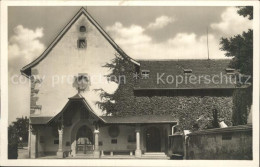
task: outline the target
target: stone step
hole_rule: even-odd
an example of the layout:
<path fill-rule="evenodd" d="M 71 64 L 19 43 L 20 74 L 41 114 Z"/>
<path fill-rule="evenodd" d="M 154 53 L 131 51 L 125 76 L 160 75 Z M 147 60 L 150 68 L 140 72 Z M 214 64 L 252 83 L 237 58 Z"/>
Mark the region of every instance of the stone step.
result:
<path fill-rule="evenodd" d="M 147 152 L 149 153 L 144 153 L 142 156 L 142 158 L 153 159 L 169 159 L 169 157 L 163 152 Z"/>
<path fill-rule="evenodd" d="M 142 155 L 150 155 L 148 156 L 152 155 L 161 156 L 165 156 L 167 155 L 163 152 L 146 152 Z"/>
<path fill-rule="evenodd" d="M 170 159 L 170 157 L 169 157 L 165 155 L 166 156 L 158 155 L 160 156 L 156 155 L 158 156 L 152 155 L 153 156 L 147 155 L 143 155 L 139 158 L 144 159 Z"/>
<path fill-rule="evenodd" d="M 169 157 L 163 152 L 147 152 L 143 154 L 141 158 L 146 159 L 170 159 L 170 157 Z"/>
<path fill-rule="evenodd" d="M 141 155 L 144 157 L 167 157 L 167 155 Z"/>

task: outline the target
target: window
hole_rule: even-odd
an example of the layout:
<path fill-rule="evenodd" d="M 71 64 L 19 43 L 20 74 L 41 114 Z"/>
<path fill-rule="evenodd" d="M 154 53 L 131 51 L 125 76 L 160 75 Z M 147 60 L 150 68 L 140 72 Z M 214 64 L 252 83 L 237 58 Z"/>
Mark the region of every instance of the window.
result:
<path fill-rule="evenodd" d="M 192 73 L 192 69 L 184 69 L 184 73 L 187 74 L 191 74 Z"/>
<path fill-rule="evenodd" d="M 59 140 L 55 139 L 57 140 L 54 140 L 54 144 L 59 144 Z"/>
<path fill-rule="evenodd" d="M 148 79 L 149 77 L 149 75 L 150 71 L 148 70 L 143 70 L 142 69 L 141 74 L 142 79 Z"/>
<path fill-rule="evenodd" d="M 236 69 L 230 68 L 226 68 L 226 71 L 228 75 L 230 75 L 234 74 L 235 70 Z"/>
<path fill-rule="evenodd" d="M 79 28 L 80 32 L 86 32 L 86 27 L 84 26 L 80 26 L 80 30 Z"/>
<path fill-rule="evenodd" d="M 104 145 L 103 144 L 102 140 L 101 142 L 100 140 L 98 144 L 100 145 L 98 146 L 100 146 Z"/>
<path fill-rule="evenodd" d="M 111 142 L 113 144 L 117 144 L 117 139 L 112 139 Z"/>
<path fill-rule="evenodd" d="M 84 39 L 79 39 L 78 42 L 78 48 L 86 48 L 86 40 Z"/>

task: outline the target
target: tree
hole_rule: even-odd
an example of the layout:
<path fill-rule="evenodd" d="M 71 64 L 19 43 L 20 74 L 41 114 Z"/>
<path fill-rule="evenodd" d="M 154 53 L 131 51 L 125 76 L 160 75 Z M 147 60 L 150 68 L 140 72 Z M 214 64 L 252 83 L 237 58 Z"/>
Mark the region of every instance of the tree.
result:
<path fill-rule="evenodd" d="M 245 17 L 249 16 L 249 19 L 252 20 L 253 18 L 253 6 L 248 6 L 244 7 L 238 7 L 241 9 L 238 10 L 238 14 L 244 16 Z"/>
<path fill-rule="evenodd" d="M 230 67 L 239 70 L 241 74 L 247 75 L 251 77 L 251 81 L 252 81 L 253 71 L 253 31 L 254 30 L 250 29 L 246 32 L 242 32 L 244 33 L 233 36 L 235 37 L 225 38 L 221 38 L 220 45 L 221 43 L 221 50 L 226 51 L 225 56 L 230 57 L 232 57 L 231 64 L 230 62 Z M 247 122 L 247 116 L 249 112 L 252 102 L 252 86 L 245 90 L 235 90 L 234 94 L 233 95 L 233 125 L 246 124 Z M 254 19 L 253 18 L 253 7 L 251 6 L 247 6 L 245 7 L 237 7 L 239 8 L 237 13 L 242 16 L 246 17 L 250 20 Z"/>
<path fill-rule="evenodd" d="M 109 114 L 120 116 L 121 116 L 127 113 L 125 112 L 121 112 L 124 111 L 133 110 L 134 106 L 133 85 L 135 82 L 133 75 L 135 72 L 135 67 L 132 62 L 128 59 L 117 53 L 115 53 L 115 57 L 112 61 L 111 63 L 106 63 L 103 67 L 107 68 L 110 70 L 110 74 L 106 75 L 108 81 L 111 82 L 118 84 L 118 86 L 117 90 L 113 93 L 112 94 L 107 92 L 102 89 L 96 89 L 96 91 L 100 92 L 100 95 L 101 101 L 97 101 L 96 104 L 106 115 L 111 115 Z"/>
<path fill-rule="evenodd" d="M 8 128 L 8 158 L 11 159 L 17 159 L 18 155 L 18 142 L 19 138 L 18 137 L 17 132 L 13 125 L 10 125 Z"/>
<path fill-rule="evenodd" d="M 29 124 L 29 120 L 26 116 L 25 118 L 23 117 L 21 118 L 17 118 L 17 119 L 14 123 L 13 121 L 13 125 L 16 131 L 17 135 L 20 139 L 20 136 L 23 140 L 23 142 L 28 142 L 28 134 Z"/>
<path fill-rule="evenodd" d="M 11 159 L 16 159 L 18 156 L 18 152 L 17 154 L 18 148 L 18 144 L 28 143 L 28 134 L 29 124 L 29 120 L 27 117 L 23 117 L 21 118 L 17 118 L 17 120 L 10 125 L 9 124 L 8 131 L 8 158 Z M 22 140 L 22 141 L 19 140 L 23 139 Z"/>

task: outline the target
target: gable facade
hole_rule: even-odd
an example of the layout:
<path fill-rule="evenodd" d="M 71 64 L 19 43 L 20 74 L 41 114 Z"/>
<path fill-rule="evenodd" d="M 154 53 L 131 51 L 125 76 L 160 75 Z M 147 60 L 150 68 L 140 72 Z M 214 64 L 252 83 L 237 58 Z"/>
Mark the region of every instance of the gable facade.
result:
<path fill-rule="evenodd" d="M 30 72 L 30 75 L 35 77 L 35 80 L 32 80 L 32 89 L 31 112 L 32 115 L 54 116 L 56 114 L 61 110 L 69 97 L 73 96 L 78 91 L 72 86 L 74 77 L 80 74 L 86 74 L 92 79 L 87 92 L 82 93 L 82 94 L 99 115 L 101 114 L 100 110 L 96 107 L 95 102 L 100 100 L 99 95 L 93 90 L 102 88 L 112 92 L 117 88 L 117 84 L 106 82 L 106 78 L 103 76 L 108 73 L 108 69 L 101 67 L 114 58 L 117 51 L 99 31 L 93 24 L 85 14 L 85 10 L 82 9 L 81 14 L 71 23 L 73 23 L 50 50 L 46 56 L 37 64 L 29 68 Z M 79 48 L 79 40 L 83 40 L 82 39 L 86 41 L 85 48 Z M 80 27 L 83 26 L 86 28 L 86 32 L 80 32 Z"/>

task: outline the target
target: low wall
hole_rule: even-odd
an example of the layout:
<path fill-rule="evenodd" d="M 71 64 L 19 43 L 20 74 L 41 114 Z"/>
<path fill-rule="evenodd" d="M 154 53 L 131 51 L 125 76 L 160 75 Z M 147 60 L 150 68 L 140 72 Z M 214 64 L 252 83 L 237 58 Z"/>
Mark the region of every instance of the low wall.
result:
<path fill-rule="evenodd" d="M 169 136 L 169 148 L 170 146 L 169 151 L 170 149 L 169 154 L 174 155 L 172 154 L 177 154 L 184 155 L 184 149 L 183 145 L 184 141 L 184 136 L 181 134 L 175 134 L 177 135 L 173 135 Z"/>
<path fill-rule="evenodd" d="M 199 131 L 188 134 L 188 137 L 186 141 L 186 159 L 210 159 L 233 160 L 252 160 L 252 125 L 239 125 L 241 126 L 236 126 L 224 128 L 209 129 L 207 130 Z"/>

